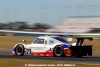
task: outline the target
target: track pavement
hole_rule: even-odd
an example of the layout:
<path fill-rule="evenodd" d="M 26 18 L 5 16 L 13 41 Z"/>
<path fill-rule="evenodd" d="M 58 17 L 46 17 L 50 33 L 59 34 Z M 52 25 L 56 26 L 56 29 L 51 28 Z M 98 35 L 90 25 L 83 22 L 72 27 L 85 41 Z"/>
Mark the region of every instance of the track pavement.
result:
<path fill-rule="evenodd" d="M 76 58 L 62 57 L 40 57 L 26 56 L 13 56 L 9 54 L 11 54 L 11 50 L 6 50 L 0 49 L 0 58 L 7 58 L 12 59 L 25 60 L 45 60 L 43 61 L 47 60 L 45 61 L 51 61 L 64 62 L 71 62 L 80 63 L 93 64 L 100 64 L 100 56 L 84 57 L 82 58 Z"/>

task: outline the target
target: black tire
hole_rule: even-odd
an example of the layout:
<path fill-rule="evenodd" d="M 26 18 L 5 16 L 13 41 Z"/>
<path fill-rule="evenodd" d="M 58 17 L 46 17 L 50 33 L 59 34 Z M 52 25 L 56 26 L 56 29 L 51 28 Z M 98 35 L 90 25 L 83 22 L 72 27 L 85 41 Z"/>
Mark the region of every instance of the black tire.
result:
<path fill-rule="evenodd" d="M 53 51 L 54 57 L 64 57 L 65 56 L 64 53 L 64 49 L 59 45 L 55 46 L 55 47 Z"/>
<path fill-rule="evenodd" d="M 19 56 L 23 56 L 24 54 L 24 46 L 20 44 L 19 43 L 16 47 L 15 54 Z"/>

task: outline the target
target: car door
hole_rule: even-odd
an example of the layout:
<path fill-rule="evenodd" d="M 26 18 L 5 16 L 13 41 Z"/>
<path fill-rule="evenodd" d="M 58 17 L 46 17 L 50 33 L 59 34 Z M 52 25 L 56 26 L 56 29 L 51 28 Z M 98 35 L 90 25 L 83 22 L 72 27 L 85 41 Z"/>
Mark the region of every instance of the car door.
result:
<path fill-rule="evenodd" d="M 38 38 L 35 42 L 31 44 L 31 51 L 34 52 L 44 52 L 44 39 Z"/>
<path fill-rule="evenodd" d="M 54 45 L 54 40 L 53 39 L 49 39 L 45 41 L 44 49 L 46 52 L 51 51 Z"/>

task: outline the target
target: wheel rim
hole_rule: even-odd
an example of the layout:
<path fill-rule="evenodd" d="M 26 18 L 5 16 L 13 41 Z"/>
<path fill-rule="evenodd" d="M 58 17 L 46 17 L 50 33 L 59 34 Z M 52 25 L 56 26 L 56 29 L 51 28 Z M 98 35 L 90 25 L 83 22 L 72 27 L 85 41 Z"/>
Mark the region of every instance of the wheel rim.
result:
<path fill-rule="evenodd" d="M 17 50 L 18 53 L 21 53 L 22 52 L 22 48 L 20 47 L 18 47 Z"/>
<path fill-rule="evenodd" d="M 61 55 L 62 51 L 61 47 L 57 47 L 56 49 L 56 53 L 57 55 Z"/>

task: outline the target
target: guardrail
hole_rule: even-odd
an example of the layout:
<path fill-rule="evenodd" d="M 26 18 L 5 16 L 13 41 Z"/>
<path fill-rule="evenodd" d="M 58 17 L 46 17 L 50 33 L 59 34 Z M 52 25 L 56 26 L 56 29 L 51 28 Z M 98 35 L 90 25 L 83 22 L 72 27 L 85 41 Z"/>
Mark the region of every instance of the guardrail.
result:
<path fill-rule="evenodd" d="M 84 34 L 81 33 L 77 34 L 63 33 L 54 33 L 40 32 L 33 32 L 23 31 L 19 31 L 5 30 L 0 30 L 0 32 L 7 33 L 12 33 L 14 37 L 15 36 L 30 36 L 31 37 L 33 35 L 37 37 L 39 36 L 46 35 L 58 35 L 71 36 L 77 36 L 88 37 L 99 38 L 100 40 L 100 33 L 82 33 Z"/>

